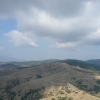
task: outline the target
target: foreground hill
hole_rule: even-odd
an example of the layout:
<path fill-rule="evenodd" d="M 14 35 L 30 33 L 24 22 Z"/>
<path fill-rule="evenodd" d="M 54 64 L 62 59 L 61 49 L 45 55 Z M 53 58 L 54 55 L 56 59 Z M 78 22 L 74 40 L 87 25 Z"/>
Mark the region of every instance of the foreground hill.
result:
<path fill-rule="evenodd" d="M 99 100 L 100 94 L 100 84 L 99 75 L 100 75 L 97 71 L 95 72 L 77 67 L 71 66 L 67 64 L 58 62 L 54 62 L 56 63 L 43 64 L 36 67 L 31 67 L 27 68 L 19 69 L 8 70 L 8 72 L 4 70 L 3 71 L 1 75 L 0 73 L 0 100 L 81 100 L 79 99 L 86 100 L 90 100 L 88 99 L 95 100 Z"/>

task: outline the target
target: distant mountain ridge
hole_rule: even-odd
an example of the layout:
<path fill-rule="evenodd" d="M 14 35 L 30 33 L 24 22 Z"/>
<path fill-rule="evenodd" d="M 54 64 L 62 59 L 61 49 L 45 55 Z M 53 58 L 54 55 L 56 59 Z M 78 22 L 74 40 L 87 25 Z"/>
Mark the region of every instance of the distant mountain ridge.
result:
<path fill-rule="evenodd" d="M 11 57 L 6 57 L 0 56 L 0 62 L 6 62 L 17 61 L 21 61 L 23 60 Z"/>
<path fill-rule="evenodd" d="M 95 70 L 100 70 L 100 65 L 97 65 L 93 63 L 92 65 L 92 63 L 88 63 L 87 61 L 78 60 L 74 59 L 68 59 L 66 60 L 61 60 L 58 62 L 66 63 L 72 66 L 78 66 L 82 68 L 90 69 Z"/>
<path fill-rule="evenodd" d="M 89 64 L 93 64 L 99 66 L 100 66 L 100 59 L 94 59 L 90 60 L 84 61 Z"/>
<path fill-rule="evenodd" d="M 19 62 L 17 58 L 17 60 L 13 58 L 8 58 L 10 57 L 6 58 L 0 57 L 0 62 L 2 62 L 2 61 L 7 63 L 10 64 L 16 65 L 22 67 L 20 68 L 25 67 L 34 67 L 38 66 L 42 64 L 49 64 L 55 62 L 66 63 L 72 66 L 76 66 L 82 68 L 94 70 L 100 70 L 100 59 L 89 60 L 85 61 L 73 59 L 59 60 L 55 59 L 51 59 L 38 61 L 20 61 L 19 59 Z"/>

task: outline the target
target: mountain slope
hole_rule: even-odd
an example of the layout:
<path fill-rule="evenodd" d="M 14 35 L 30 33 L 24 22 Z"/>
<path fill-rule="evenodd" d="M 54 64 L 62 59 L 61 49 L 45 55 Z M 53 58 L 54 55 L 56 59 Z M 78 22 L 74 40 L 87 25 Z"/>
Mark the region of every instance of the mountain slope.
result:
<path fill-rule="evenodd" d="M 86 98 L 84 95 L 83 99 L 84 98 L 83 100 L 89 100 L 88 98 L 93 98 L 93 100 L 99 100 L 98 98 L 100 95 L 100 88 L 99 81 L 97 84 L 97 81 L 94 76 L 95 76 L 94 72 L 92 71 L 86 70 L 81 68 L 73 67 L 67 64 L 56 62 L 58 63 L 43 64 L 37 67 L 33 67 L 22 69 L 14 69 L 13 71 L 9 71 L 9 73 L 7 73 L 0 75 L 0 96 L 1 100 L 41 100 L 71 100 L 75 98 L 73 95 L 78 94 L 76 95 L 83 93 L 82 90 L 85 91 L 86 94 Z M 92 97 L 91 95 L 93 95 L 98 96 L 96 97 Z M 75 99 L 77 100 L 80 100 L 81 96 L 80 98 Z M 62 87 L 64 90 L 60 91 Z M 66 89 L 66 94 L 65 92 L 65 87 Z M 59 92 L 59 93 L 57 96 L 56 94 Z M 75 89 L 72 88 L 75 86 Z M 56 92 L 55 89 L 58 89 Z M 66 99 L 64 98 L 61 97 L 66 97 Z M 74 90 L 76 89 L 77 91 Z M 53 90 L 52 88 L 53 86 Z M 63 93 L 64 91 L 64 95 Z M 98 74 L 99 76 L 99 73 Z M 80 91 L 82 92 L 79 92 Z M 56 96 L 53 96 L 54 95 Z M 53 99 L 54 98 L 56 99 Z M 88 97 L 87 96 L 88 95 Z"/>
<path fill-rule="evenodd" d="M 100 59 L 93 59 L 95 60 L 90 60 L 84 61 L 89 64 L 93 64 L 99 66 L 100 66 Z"/>
<path fill-rule="evenodd" d="M 72 66 L 79 66 L 79 67 L 93 70 L 100 70 L 100 66 L 94 65 L 95 64 L 90 64 L 80 60 L 68 59 L 66 60 L 61 60 L 58 62 L 66 63 Z"/>

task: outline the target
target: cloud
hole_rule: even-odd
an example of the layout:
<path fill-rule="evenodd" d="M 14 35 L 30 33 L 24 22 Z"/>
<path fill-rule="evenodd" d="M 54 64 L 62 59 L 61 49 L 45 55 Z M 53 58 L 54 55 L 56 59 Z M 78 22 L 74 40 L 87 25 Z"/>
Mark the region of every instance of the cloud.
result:
<path fill-rule="evenodd" d="M 56 17 L 59 16 L 63 16 L 61 17 L 66 16 L 71 16 L 76 15 L 82 10 L 78 9 L 82 7 L 82 5 L 83 1 L 79 0 L 70 1 L 68 0 L 54 0 L 56 1 L 52 0 L 40 0 L 42 1 L 38 0 L 28 0 L 30 1 L 24 0 L 25 1 L 17 0 L 18 1 L 14 0 L 8 0 L 10 1 L 6 0 L 2 0 L 1 2 L 0 0 L 0 9 L 1 7 L 0 11 L 1 15 L 6 16 L 4 17 L 8 16 L 7 17 L 15 15 L 16 13 L 20 11 L 24 11 L 28 13 L 32 7 L 36 8 L 40 10 L 41 9 L 46 12 L 47 12 L 51 13 L 49 14 Z M 86 1 L 90 1 L 88 0 L 83 0 Z"/>
<path fill-rule="evenodd" d="M 13 31 L 7 33 L 6 36 L 10 37 L 11 40 L 15 45 L 20 46 L 24 45 L 37 46 L 36 41 L 37 40 L 41 38 L 48 39 L 51 41 L 53 41 L 55 45 L 54 47 L 61 48 L 73 48 L 83 46 L 89 46 L 89 45 L 93 46 L 100 45 L 100 31 L 99 33 L 100 27 L 100 14 L 98 9 L 100 8 L 100 1 L 86 0 L 76 0 L 72 1 L 66 0 L 33 0 L 35 1 L 31 0 L 30 1 L 24 0 L 24 2 L 19 0 L 9 0 L 9 2 L 8 2 L 5 0 L 1 1 L 0 2 L 0 12 L 0 18 L 14 18 L 17 22 L 17 30 L 11 30 Z"/>
<path fill-rule="evenodd" d="M 4 47 L 0 46 L 0 51 L 4 50 Z"/>
<path fill-rule="evenodd" d="M 27 45 L 35 47 L 38 46 L 33 40 L 33 39 L 27 36 L 27 33 L 22 33 L 18 31 L 14 30 L 10 32 L 4 35 L 9 37 L 11 42 L 12 42 L 17 46 L 22 46 L 20 45 L 29 46 Z"/>
<path fill-rule="evenodd" d="M 54 46 L 52 47 L 61 48 L 72 48 L 76 47 L 77 44 L 73 42 L 61 43 L 56 42 Z"/>
<path fill-rule="evenodd" d="M 97 31 L 90 34 L 89 34 L 85 40 L 86 41 L 88 45 L 99 46 L 100 44 L 100 28 L 98 28 Z"/>

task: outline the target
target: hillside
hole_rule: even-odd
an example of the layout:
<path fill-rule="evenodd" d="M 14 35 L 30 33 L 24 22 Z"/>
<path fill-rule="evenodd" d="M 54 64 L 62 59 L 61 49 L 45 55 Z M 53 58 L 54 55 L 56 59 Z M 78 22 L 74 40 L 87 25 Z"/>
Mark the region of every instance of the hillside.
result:
<path fill-rule="evenodd" d="M 90 60 L 84 61 L 89 64 L 93 64 L 99 66 L 100 66 L 100 59 L 92 59 L 94 60 Z"/>
<path fill-rule="evenodd" d="M 19 61 L 9 62 L 1 62 L 0 65 L 0 69 L 1 67 L 10 68 L 12 65 L 13 69 L 14 67 L 17 68 L 22 68 L 26 67 L 24 68 L 30 67 L 34 67 L 44 64 L 48 64 L 56 62 L 64 63 L 68 64 L 72 66 L 77 66 L 75 67 L 79 66 L 78 67 L 87 69 L 92 70 L 100 70 L 100 67 L 98 63 L 99 63 L 99 60 L 93 60 L 95 62 L 92 62 L 92 60 L 85 61 L 78 60 L 74 59 L 60 60 L 54 59 L 48 59 L 50 60 L 36 61 L 23 61 L 17 62 Z"/>
<path fill-rule="evenodd" d="M 90 100 L 88 99 L 95 100 L 99 100 L 100 94 L 100 81 L 99 76 L 100 76 L 99 72 L 96 71 L 96 72 L 84 69 L 77 67 L 71 66 L 67 64 L 58 62 L 54 62 L 56 63 L 43 64 L 36 67 L 31 67 L 27 68 L 19 69 L 8 70 L 8 72 L 4 70 L 3 71 L 1 75 L 0 73 L 0 100 L 78 100 L 82 99 L 83 100 Z"/>
<path fill-rule="evenodd" d="M 100 66 L 90 63 L 92 64 L 90 64 L 87 62 L 79 60 L 72 59 L 68 59 L 66 60 L 59 60 L 59 62 L 64 63 L 66 63 L 72 66 L 78 66 L 82 68 L 93 70 L 100 70 Z"/>

